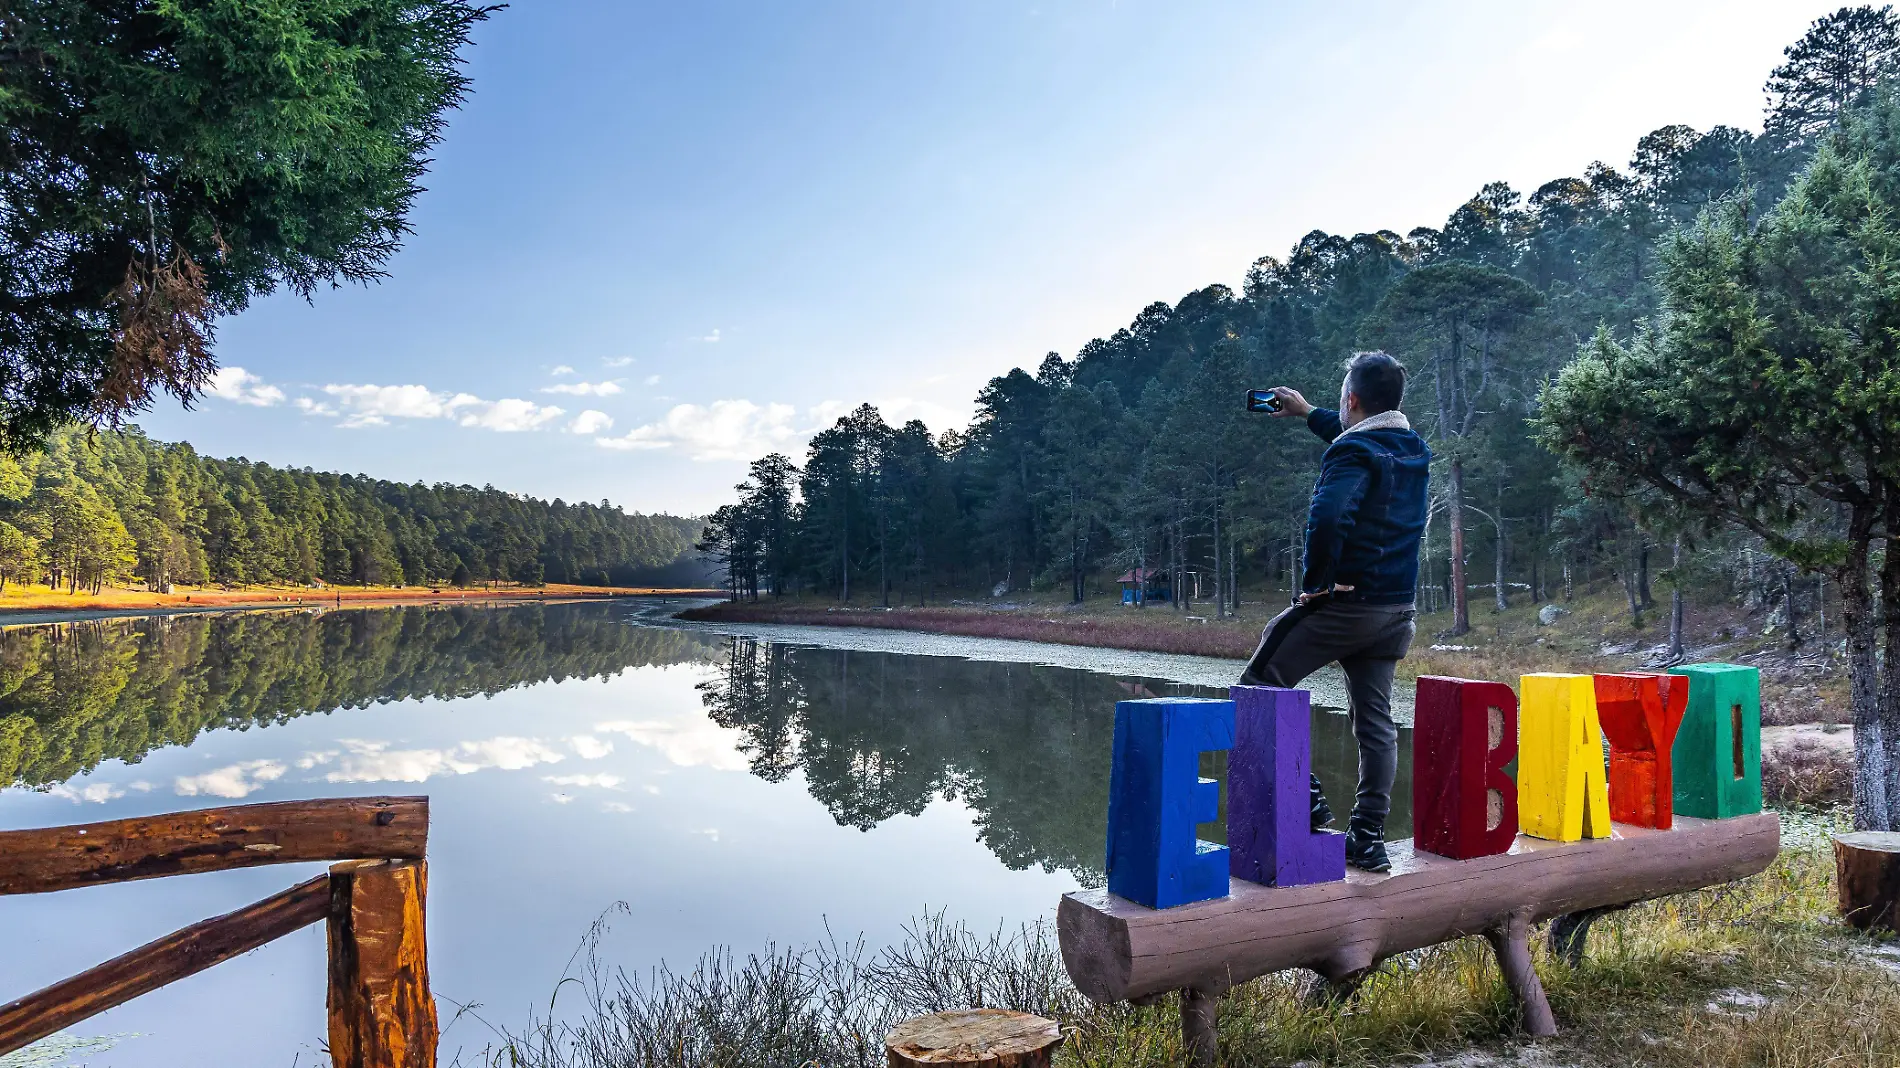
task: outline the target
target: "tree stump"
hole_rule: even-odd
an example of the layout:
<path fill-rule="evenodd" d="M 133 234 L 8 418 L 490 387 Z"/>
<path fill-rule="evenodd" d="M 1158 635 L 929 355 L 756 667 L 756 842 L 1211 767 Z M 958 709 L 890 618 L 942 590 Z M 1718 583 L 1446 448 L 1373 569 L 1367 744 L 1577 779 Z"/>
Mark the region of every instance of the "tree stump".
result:
<path fill-rule="evenodd" d="M 1879 928 L 1900 931 L 1900 832 L 1863 831 L 1834 836 L 1839 911 L 1850 924 L 1862 929 Z"/>
<path fill-rule="evenodd" d="M 996 1009 L 953 1010 L 915 1018 L 898 1025 L 886 1038 L 889 1068 L 958 1068 L 1048 1068 L 1062 1039 L 1058 1023 L 1027 1013 Z"/>

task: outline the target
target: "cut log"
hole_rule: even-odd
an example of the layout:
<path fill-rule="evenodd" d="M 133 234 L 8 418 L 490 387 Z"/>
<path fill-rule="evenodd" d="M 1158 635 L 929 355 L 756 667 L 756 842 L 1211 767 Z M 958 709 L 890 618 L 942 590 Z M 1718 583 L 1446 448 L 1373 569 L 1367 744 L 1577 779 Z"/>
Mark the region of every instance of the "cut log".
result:
<path fill-rule="evenodd" d="M 1840 914 L 1852 925 L 1864 929 L 1900 930 L 1900 832 L 1878 832 L 1868 831 L 1833 836 L 1837 871 L 1837 887 Z"/>
<path fill-rule="evenodd" d="M 1047 1068 L 1062 1038 L 1057 1022 L 1027 1013 L 996 1009 L 954 1010 L 915 1018 L 898 1025 L 885 1039 L 889 1068 Z"/>
<path fill-rule="evenodd" d="M 1333 980 L 1351 977 L 1390 955 L 1500 928 L 1520 913 L 1527 924 L 1592 908 L 1634 902 L 1719 884 L 1760 872 L 1772 862 L 1779 849 L 1779 820 L 1772 813 L 1718 820 L 1678 817 L 1669 831 L 1617 825 L 1611 838 L 1562 843 L 1519 836 L 1510 853 L 1459 861 L 1413 851 L 1410 840 L 1393 843 L 1390 874 L 1349 873 L 1344 881 L 1280 889 L 1233 879 L 1228 896 L 1165 910 L 1148 909 L 1099 890 L 1066 894 L 1058 911 L 1058 929 L 1065 966 L 1078 989 L 1095 1002 L 1108 1003 L 1190 988 L 1218 992 L 1236 983 L 1289 968 L 1310 968 Z"/>
<path fill-rule="evenodd" d="M 427 797 L 378 797 L 293 801 L 206 809 L 73 826 L 0 832 L 0 895 L 50 892 L 81 886 L 280 863 L 375 858 L 421 858 L 425 853 L 428 825 Z"/>
<path fill-rule="evenodd" d="M 330 876 L 320 876 L 250 906 L 188 927 L 4 1006 L 0 1006 L 0 1056 L 8 1053 L 141 995 L 184 978 L 326 918 L 330 904 Z"/>
<path fill-rule="evenodd" d="M 328 931 L 329 965 L 328 1008 L 330 1055 L 334 1068 L 434 1068 L 439 1034 L 435 1007 L 430 990 L 425 932 L 426 861 L 356 861 L 332 866 Z"/>

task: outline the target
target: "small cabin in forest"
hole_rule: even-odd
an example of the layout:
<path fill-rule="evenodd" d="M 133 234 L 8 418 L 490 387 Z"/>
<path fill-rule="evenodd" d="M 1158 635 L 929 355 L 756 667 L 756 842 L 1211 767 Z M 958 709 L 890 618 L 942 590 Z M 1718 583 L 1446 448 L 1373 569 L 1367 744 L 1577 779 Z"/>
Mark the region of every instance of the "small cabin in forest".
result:
<path fill-rule="evenodd" d="M 1137 605 L 1152 601 L 1167 602 L 1170 598 L 1170 584 L 1167 570 L 1148 568 L 1136 568 L 1125 573 L 1118 580 L 1122 590 L 1121 603 L 1125 605 Z"/>

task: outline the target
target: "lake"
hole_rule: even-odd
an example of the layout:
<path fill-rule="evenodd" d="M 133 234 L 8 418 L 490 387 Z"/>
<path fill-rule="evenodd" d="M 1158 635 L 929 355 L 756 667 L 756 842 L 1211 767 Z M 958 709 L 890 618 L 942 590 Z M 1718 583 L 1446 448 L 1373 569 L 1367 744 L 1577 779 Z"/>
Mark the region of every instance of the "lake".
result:
<path fill-rule="evenodd" d="M 677 606 L 635 601 L 235 613 L 20 627 L 0 632 L 0 784 L 0 828 L 46 826 L 233 803 L 347 795 L 426 794 L 431 798 L 429 933 L 434 991 L 443 999 L 444 1059 L 542 1011 L 591 923 L 622 901 L 600 953 L 608 962 L 641 972 L 663 962 L 686 968 L 715 945 L 745 952 L 862 933 L 872 946 L 898 939 L 905 922 L 929 909 L 986 929 L 1050 916 L 1063 891 L 1101 884 L 1114 702 L 1132 697 L 1217 694 L 1239 665 L 1222 661 L 846 629 L 677 625 L 664 617 Z M 0 1065 L 322 1064 L 324 945 L 319 925 L 83 1023 L 68 1038 L 99 1040 L 61 1054 L 39 1047 Z M 179 927 L 242 906 L 321 871 L 322 865 L 289 865 L 0 899 L 0 1002 L 31 991 Z M 1340 812 L 1349 807 L 1356 755 L 1344 715 L 1315 710 L 1315 766 Z M 1402 767 L 1390 835 L 1409 835 L 1409 767 Z M 1204 773 L 1220 777 L 1224 756 L 1204 757 Z M 1325 700 L 1338 686 L 1320 678 L 1315 693 Z"/>

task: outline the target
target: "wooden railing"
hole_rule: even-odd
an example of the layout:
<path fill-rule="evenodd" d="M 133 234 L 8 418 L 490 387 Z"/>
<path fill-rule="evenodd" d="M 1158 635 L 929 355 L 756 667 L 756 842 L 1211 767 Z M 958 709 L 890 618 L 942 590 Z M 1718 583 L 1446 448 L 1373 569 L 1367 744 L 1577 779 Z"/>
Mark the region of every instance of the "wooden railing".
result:
<path fill-rule="evenodd" d="M 328 926 L 328 1037 L 333 1068 L 434 1068 L 438 1031 L 428 975 L 425 934 L 427 797 L 384 797 L 312 800 L 227 807 L 54 828 L 0 832 L 0 895 L 50 892 L 84 886 L 281 863 L 335 861 L 329 872 L 234 912 L 198 923 L 0 1007 L 0 1056 L 130 1000 L 322 920 Z"/>

